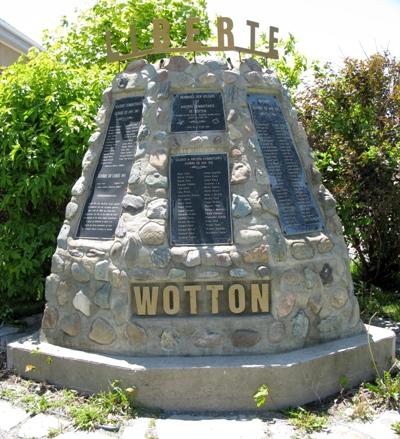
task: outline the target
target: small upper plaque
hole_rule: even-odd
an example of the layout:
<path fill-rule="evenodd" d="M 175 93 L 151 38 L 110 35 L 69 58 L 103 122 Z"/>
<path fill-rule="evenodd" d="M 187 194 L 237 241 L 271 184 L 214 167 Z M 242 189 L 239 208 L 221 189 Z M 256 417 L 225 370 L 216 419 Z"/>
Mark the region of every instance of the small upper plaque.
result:
<path fill-rule="evenodd" d="M 275 96 L 258 94 L 248 94 L 248 101 L 259 144 L 261 148 L 265 163 L 270 179 L 272 191 L 278 206 L 281 224 L 284 234 L 290 235 L 320 231 L 324 228 L 320 212 L 308 187 L 303 168 L 297 153 L 286 122 L 278 102 Z"/>
<path fill-rule="evenodd" d="M 186 245 L 223 244 L 232 243 L 232 230 L 230 205 L 228 161 L 226 153 L 216 153 L 214 154 L 192 154 L 171 156 L 170 165 L 171 197 L 170 196 L 171 210 L 170 220 L 171 224 L 171 245 Z"/>
<path fill-rule="evenodd" d="M 173 97 L 171 132 L 212 131 L 225 131 L 225 118 L 222 95 L 218 92 L 200 92 L 196 93 L 189 93 L 175 94 Z"/>
<path fill-rule="evenodd" d="M 142 114 L 142 107 L 143 97 L 130 97 L 117 100 L 114 107 L 109 124 L 103 148 L 93 181 L 92 191 L 86 203 L 76 237 L 84 238 L 112 239 L 120 216 L 122 199 L 125 194 L 134 155 L 138 131 Z"/>

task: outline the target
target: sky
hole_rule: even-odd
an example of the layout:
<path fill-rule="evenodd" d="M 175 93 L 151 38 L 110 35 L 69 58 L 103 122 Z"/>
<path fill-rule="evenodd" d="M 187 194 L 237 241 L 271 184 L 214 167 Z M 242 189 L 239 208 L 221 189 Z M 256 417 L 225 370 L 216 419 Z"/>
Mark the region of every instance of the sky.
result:
<path fill-rule="evenodd" d="M 235 43 L 241 46 L 249 47 L 249 29 L 246 25 L 246 19 L 261 23 L 258 31 L 268 31 L 269 26 L 279 27 L 279 36 L 286 38 L 290 32 L 297 38 L 299 51 L 305 54 L 308 58 L 331 62 L 335 65 L 340 65 L 346 56 L 362 58 L 378 51 L 389 49 L 392 55 L 400 57 L 400 0 L 275 0 L 274 2 L 266 0 L 208 0 L 208 10 L 211 19 L 218 15 L 232 17 L 234 24 Z M 0 0 L 0 17 L 29 37 L 40 43 L 43 29 L 52 29 L 58 25 L 62 16 L 72 17 L 76 8 L 83 8 L 91 4 L 95 0 Z"/>

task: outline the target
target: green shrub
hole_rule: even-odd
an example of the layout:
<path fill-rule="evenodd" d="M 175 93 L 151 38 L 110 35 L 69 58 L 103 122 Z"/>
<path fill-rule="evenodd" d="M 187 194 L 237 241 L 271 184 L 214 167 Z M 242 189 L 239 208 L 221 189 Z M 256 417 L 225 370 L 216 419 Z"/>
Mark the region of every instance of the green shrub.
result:
<path fill-rule="evenodd" d="M 386 54 L 376 54 L 365 60 L 346 59 L 343 68 L 336 72 L 328 67 L 316 70 L 315 81 L 297 100 L 304 124 L 317 158 L 317 163 L 322 173 L 324 183 L 338 200 L 338 212 L 343 222 L 345 237 L 356 253 L 360 268 L 360 280 L 391 288 L 399 280 L 400 264 L 400 63 Z"/>
<path fill-rule="evenodd" d="M 94 117 L 99 106 L 102 91 L 110 81 L 110 73 L 95 66 L 91 68 L 73 68 L 55 60 L 47 53 L 31 52 L 25 63 L 18 63 L 5 70 L 0 77 L 0 183 L 1 190 L 0 209 L 0 293 L 3 299 L 0 308 L 4 313 L 6 305 L 38 300 L 42 297 L 44 278 L 49 271 L 49 260 L 55 248 L 56 237 L 62 222 L 65 207 L 73 183 L 80 173 L 80 162 L 89 136 L 94 126 Z"/>

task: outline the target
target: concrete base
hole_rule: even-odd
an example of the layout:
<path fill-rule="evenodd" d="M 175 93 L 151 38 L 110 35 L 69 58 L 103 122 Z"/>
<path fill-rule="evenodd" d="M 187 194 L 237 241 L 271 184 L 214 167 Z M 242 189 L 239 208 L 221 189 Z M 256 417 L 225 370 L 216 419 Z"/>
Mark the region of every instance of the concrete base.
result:
<path fill-rule="evenodd" d="M 136 398 L 138 405 L 173 411 L 247 411 L 256 409 L 252 396 L 262 384 L 268 384 L 271 393 L 264 409 L 275 410 L 290 406 L 295 406 L 323 398 L 340 390 L 339 381 L 344 375 L 352 386 L 376 376 L 371 354 L 371 350 L 379 372 L 389 367 L 394 358 L 395 334 L 389 330 L 366 325 L 370 340 L 370 345 L 366 334 L 354 336 L 282 354 L 270 355 L 199 357 L 157 357 L 145 358 L 95 354 L 61 347 L 38 341 L 37 335 L 8 344 L 8 366 L 22 376 L 84 391 L 95 392 L 107 389 L 113 380 L 119 380 L 124 387 L 137 387 Z M 36 366 L 30 373 L 25 372 L 27 363 Z"/>

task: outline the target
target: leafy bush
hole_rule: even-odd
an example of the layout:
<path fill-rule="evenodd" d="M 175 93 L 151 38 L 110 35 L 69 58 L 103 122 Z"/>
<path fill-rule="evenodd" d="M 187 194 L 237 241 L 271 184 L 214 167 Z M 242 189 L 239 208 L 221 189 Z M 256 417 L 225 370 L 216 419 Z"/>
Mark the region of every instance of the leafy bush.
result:
<path fill-rule="evenodd" d="M 14 303 L 39 300 L 42 296 L 44 276 L 49 272 L 49 262 L 55 246 L 55 241 L 64 213 L 64 208 L 69 195 L 71 186 L 80 173 L 80 163 L 90 133 L 94 126 L 94 117 L 100 102 L 101 93 L 110 80 L 110 74 L 95 66 L 89 69 L 68 67 L 55 60 L 49 54 L 32 52 L 25 63 L 18 63 L 5 70 L 0 77 L 0 183 L 1 190 L 0 207 L 0 293 L 2 298 Z M 0 304 L 4 313 L 5 300 Z"/>
<path fill-rule="evenodd" d="M 94 118 L 100 103 L 101 94 L 117 71 L 118 65 L 105 65 L 105 30 L 109 28 L 113 32 L 116 51 L 127 51 L 129 46 L 129 24 L 134 22 L 143 30 L 138 37 L 139 47 L 150 45 L 150 22 L 155 17 L 167 18 L 172 24 L 171 35 L 176 44 L 182 44 L 186 37 L 185 19 L 190 16 L 201 16 L 200 38 L 207 38 L 209 34 L 205 0 L 181 1 L 98 0 L 93 7 L 80 13 L 76 22 L 69 23 L 64 19 L 58 33 L 48 34 L 45 39 L 46 53 L 31 51 L 27 58 L 4 70 L 0 77 L 0 297 L 4 298 L 0 305 L 0 320 L 13 318 L 11 309 L 26 312 L 32 311 L 31 304 L 43 300 L 44 278 L 49 272 L 51 256 L 55 250 L 56 238 L 62 221 L 72 185 L 80 173 L 82 156 L 87 146 L 87 140 L 94 126 Z"/>
<path fill-rule="evenodd" d="M 328 67 L 316 70 L 315 81 L 298 99 L 302 120 L 317 158 L 317 163 L 323 175 L 324 183 L 338 200 L 338 211 L 343 223 L 345 237 L 356 253 L 361 280 L 391 288 L 399 280 L 400 264 L 400 64 L 388 54 L 377 54 L 365 60 L 346 59 L 343 67 L 337 73 Z"/>
<path fill-rule="evenodd" d="M 44 45 L 58 54 L 62 60 L 74 65 L 89 66 L 93 63 L 103 66 L 106 62 L 106 51 L 105 34 L 107 30 L 111 31 L 113 49 L 121 53 L 127 53 L 131 52 L 130 26 L 133 22 L 136 26 L 137 42 L 138 47 L 143 49 L 152 47 L 152 19 L 157 18 L 166 18 L 170 24 L 171 44 L 175 47 L 186 46 L 186 19 L 190 17 L 200 17 L 198 40 L 205 42 L 209 38 L 210 34 L 209 24 L 206 9 L 206 0 L 193 0 L 189 2 L 184 0 L 150 0 L 146 1 L 138 0 L 98 0 L 92 8 L 80 13 L 75 22 L 69 23 L 65 18 L 56 32 L 46 34 Z M 161 56 L 154 55 L 149 57 L 149 61 L 154 61 Z"/>

